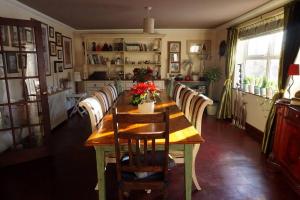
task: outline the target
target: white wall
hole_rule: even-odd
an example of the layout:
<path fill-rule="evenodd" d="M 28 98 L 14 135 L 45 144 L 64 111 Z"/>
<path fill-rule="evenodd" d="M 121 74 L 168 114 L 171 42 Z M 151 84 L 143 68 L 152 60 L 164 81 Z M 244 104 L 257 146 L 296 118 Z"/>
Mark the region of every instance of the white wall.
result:
<path fill-rule="evenodd" d="M 15 0 L 0 0 L 0 17 L 12 18 L 19 19 L 24 19 L 29 20 L 33 18 L 47 24 L 49 26 L 50 26 L 54 27 L 55 31 L 57 31 L 68 37 L 73 38 L 73 34 L 74 30 L 73 28 L 62 23 L 33 9 Z M 55 60 L 58 60 L 57 57 L 50 57 L 51 68 L 51 76 L 47 76 L 47 83 L 48 87 L 54 86 L 57 81 L 56 82 L 55 78 L 67 78 L 68 76 L 68 72 L 72 74 L 73 70 L 74 69 L 68 69 L 63 71 L 65 72 L 57 74 L 56 76 L 54 72 L 53 65 Z M 69 85 L 73 88 L 74 88 L 74 82 Z M 48 40 L 54 41 L 54 39 L 50 39 Z M 57 48 L 61 50 L 61 47 Z M 74 49 L 73 47 L 73 51 L 74 53 Z M 73 58 L 74 60 L 74 55 Z"/>

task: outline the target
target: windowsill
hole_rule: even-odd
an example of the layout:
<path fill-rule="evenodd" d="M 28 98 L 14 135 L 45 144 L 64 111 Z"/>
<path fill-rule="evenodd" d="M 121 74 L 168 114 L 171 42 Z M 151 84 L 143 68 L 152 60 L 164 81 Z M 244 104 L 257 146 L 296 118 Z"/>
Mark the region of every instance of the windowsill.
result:
<path fill-rule="evenodd" d="M 269 100 L 273 99 L 272 98 L 266 97 L 259 95 L 248 92 L 246 92 L 242 91 L 243 94 L 253 95 L 254 96 L 262 98 Z M 232 88 L 233 90 L 237 90 L 237 88 Z"/>

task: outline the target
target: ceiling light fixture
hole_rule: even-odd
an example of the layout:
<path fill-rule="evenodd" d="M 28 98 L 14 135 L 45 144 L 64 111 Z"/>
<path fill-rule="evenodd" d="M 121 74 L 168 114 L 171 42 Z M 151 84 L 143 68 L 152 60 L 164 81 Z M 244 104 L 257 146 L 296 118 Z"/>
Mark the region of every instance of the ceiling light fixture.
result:
<path fill-rule="evenodd" d="M 151 6 L 147 6 L 146 5 L 145 10 L 147 10 L 147 17 L 144 18 L 143 28 L 143 32 L 146 33 L 154 33 L 154 25 L 155 21 L 154 18 L 152 18 L 150 14 L 152 9 L 152 7 Z"/>

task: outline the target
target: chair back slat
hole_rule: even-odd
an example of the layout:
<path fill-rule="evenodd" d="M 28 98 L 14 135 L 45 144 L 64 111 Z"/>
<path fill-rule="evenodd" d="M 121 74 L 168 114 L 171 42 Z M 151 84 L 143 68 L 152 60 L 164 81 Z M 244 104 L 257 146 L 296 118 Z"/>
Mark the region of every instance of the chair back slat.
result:
<path fill-rule="evenodd" d="M 155 148 L 155 139 L 152 139 L 152 149 L 151 153 L 152 159 L 151 158 L 152 163 L 155 163 L 156 161 Z"/>
<path fill-rule="evenodd" d="M 141 164 L 140 155 L 140 140 L 138 139 L 136 139 L 136 152 L 135 150 L 136 156 L 135 155 L 136 160 L 136 164 L 139 168 Z"/>
<path fill-rule="evenodd" d="M 128 146 L 129 160 L 129 165 L 132 166 L 133 166 L 133 155 L 132 148 L 131 139 L 128 139 Z"/>
<path fill-rule="evenodd" d="M 144 155 L 144 159 L 145 165 L 148 165 L 148 155 L 147 142 L 148 142 L 147 139 L 144 139 L 144 144 L 143 142 L 144 146 L 144 153 L 143 151 Z"/>

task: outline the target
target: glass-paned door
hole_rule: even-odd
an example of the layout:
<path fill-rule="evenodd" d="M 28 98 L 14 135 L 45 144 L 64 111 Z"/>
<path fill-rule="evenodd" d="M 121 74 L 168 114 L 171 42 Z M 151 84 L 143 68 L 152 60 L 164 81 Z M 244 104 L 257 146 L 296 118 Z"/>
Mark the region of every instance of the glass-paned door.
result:
<path fill-rule="evenodd" d="M 30 149 L 43 146 L 47 135 L 50 131 L 50 129 L 47 90 L 43 51 L 41 23 L 33 20 L 21 20 L 4 18 L 0 18 L 0 108 L 0 166 L 1 164 L 1 154 L 17 150 Z"/>

